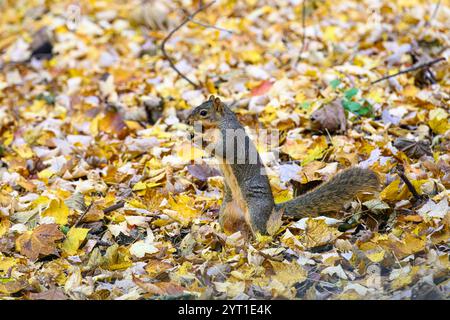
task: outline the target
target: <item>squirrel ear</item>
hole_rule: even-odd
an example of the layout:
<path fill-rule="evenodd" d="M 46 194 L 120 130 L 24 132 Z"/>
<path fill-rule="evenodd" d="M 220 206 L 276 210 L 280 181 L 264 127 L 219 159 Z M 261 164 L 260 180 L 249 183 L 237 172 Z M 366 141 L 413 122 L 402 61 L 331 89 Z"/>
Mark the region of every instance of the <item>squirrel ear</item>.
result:
<path fill-rule="evenodd" d="M 209 101 L 214 101 L 215 97 L 216 96 L 212 95 L 209 97 Z"/>
<path fill-rule="evenodd" d="M 221 98 L 215 97 L 213 101 L 213 104 L 214 108 L 217 112 L 222 113 L 223 111 L 223 105 L 220 99 Z"/>

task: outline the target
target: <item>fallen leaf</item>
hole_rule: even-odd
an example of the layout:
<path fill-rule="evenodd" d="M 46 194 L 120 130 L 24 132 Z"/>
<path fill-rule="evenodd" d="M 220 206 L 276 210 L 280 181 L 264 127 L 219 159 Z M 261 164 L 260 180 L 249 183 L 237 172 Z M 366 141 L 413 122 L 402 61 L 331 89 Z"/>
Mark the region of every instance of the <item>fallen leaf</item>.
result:
<path fill-rule="evenodd" d="M 28 285 L 27 281 L 23 280 L 5 279 L 0 279 L 0 293 L 7 294 L 11 294 L 16 293 L 24 289 Z"/>
<path fill-rule="evenodd" d="M 275 275 L 270 278 L 276 279 L 287 287 L 292 287 L 296 283 L 301 282 L 305 280 L 307 276 L 307 272 L 300 265 L 296 263 L 286 263 L 274 261 L 270 261 Z"/>
<path fill-rule="evenodd" d="M 304 235 L 301 239 L 301 243 L 307 248 L 312 248 L 324 245 L 333 242 L 336 238 L 342 234 L 335 228 L 331 227 L 327 224 L 325 220 L 319 219 L 313 219 L 309 218 L 306 222 L 306 227 Z"/>
<path fill-rule="evenodd" d="M 48 217 L 47 216 L 55 218 L 55 221 L 57 224 L 64 225 L 68 223 L 69 209 L 63 201 L 55 199 L 52 199 L 49 204 L 49 205 L 46 210 L 43 211 L 41 215 L 44 217 Z"/>
<path fill-rule="evenodd" d="M 86 236 L 89 231 L 89 229 L 72 227 L 68 232 L 65 240 L 61 246 L 62 251 L 63 250 L 64 254 L 68 256 L 72 255 L 76 255 L 79 248 L 81 244 L 84 240 Z"/>
<path fill-rule="evenodd" d="M 264 80 L 257 86 L 251 90 L 250 95 L 253 96 L 259 96 L 263 95 L 269 91 L 272 88 L 273 84 L 274 83 L 268 80 Z"/>
<path fill-rule="evenodd" d="M 145 282 L 134 275 L 133 276 L 133 280 L 137 285 L 148 293 L 154 295 L 158 295 L 165 296 L 163 295 L 178 296 L 183 294 L 185 289 L 181 286 L 170 282 L 156 282 L 158 283 Z"/>
<path fill-rule="evenodd" d="M 68 300 L 69 298 L 65 295 L 63 290 L 59 288 L 55 288 L 37 293 L 35 293 L 31 292 L 29 295 L 29 299 L 32 300 Z"/>
<path fill-rule="evenodd" d="M 18 237 L 16 241 L 16 247 L 19 252 L 27 257 L 32 260 L 37 260 L 38 257 L 57 253 L 56 246 L 55 242 L 63 238 L 64 238 L 64 234 L 59 230 L 58 224 L 45 224 L 39 226 L 32 231 L 27 232 Z"/>
<path fill-rule="evenodd" d="M 310 118 L 311 119 L 312 129 L 317 130 L 327 130 L 330 132 L 334 132 L 338 131 L 345 132 L 346 128 L 347 119 L 344 110 L 342 106 L 342 101 L 338 99 L 332 102 L 313 112 Z"/>

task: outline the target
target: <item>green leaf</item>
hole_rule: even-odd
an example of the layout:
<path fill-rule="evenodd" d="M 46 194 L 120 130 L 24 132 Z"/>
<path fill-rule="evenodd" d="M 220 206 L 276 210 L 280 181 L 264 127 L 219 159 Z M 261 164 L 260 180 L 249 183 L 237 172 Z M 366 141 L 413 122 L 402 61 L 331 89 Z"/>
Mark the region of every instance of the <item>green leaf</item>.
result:
<path fill-rule="evenodd" d="M 369 210 L 373 211 L 378 210 L 382 210 L 389 209 L 390 207 L 389 205 L 382 201 L 377 199 L 372 199 L 374 200 L 370 200 L 363 203 Z"/>
<path fill-rule="evenodd" d="M 55 104 L 56 98 L 51 94 L 45 94 L 41 93 L 35 98 L 38 100 L 44 100 L 47 104 L 51 105 Z"/>
<path fill-rule="evenodd" d="M 352 88 L 348 90 L 344 93 L 345 98 L 349 100 L 357 94 L 359 90 L 356 88 Z"/>
<path fill-rule="evenodd" d="M 66 234 L 67 234 L 70 229 L 69 227 L 65 226 L 61 226 L 60 228 L 63 233 Z"/>
<path fill-rule="evenodd" d="M 309 102 L 303 102 L 302 104 L 301 102 L 301 107 L 304 109 L 309 109 L 311 105 L 311 103 Z"/>
<path fill-rule="evenodd" d="M 357 112 L 358 114 L 363 116 L 368 115 L 371 111 L 371 109 L 367 107 L 366 107 L 359 109 Z"/>
<path fill-rule="evenodd" d="M 338 79 L 335 79 L 331 81 L 330 84 L 333 89 L 336 89 L 341 83 L 342 82 Z"/>
<path fill-rule="evenodd" d="M 347 110 L 351 112 L 357 113 L 358 115 L 358 111 L 361 109 L 362 105 L 356 102 L 347 100 L 343 100 L 343 107 Z"/>

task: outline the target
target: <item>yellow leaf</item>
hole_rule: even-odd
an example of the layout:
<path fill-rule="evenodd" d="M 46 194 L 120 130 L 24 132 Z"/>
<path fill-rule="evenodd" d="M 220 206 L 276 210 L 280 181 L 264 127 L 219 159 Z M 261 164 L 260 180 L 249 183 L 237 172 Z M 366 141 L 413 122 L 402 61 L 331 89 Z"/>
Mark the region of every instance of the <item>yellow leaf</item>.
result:
<path fill-rule="evenodd" d="M 399 192 L 399 188 L 400 180 L 394 180 L 383 190 L 382 190 L 380 194 L 380 198 L 383 200 L 392 200 L 390 201 L 397 200 L 397 199 Z"/>
<path fill-rule="evenodd" d="M 337 42 L 337 39 L 336 32 L 338 28 L 335 26 L 329 26 L 324 28 L 323 37 L 324 40 L 332 42 Z"/>
<path fill-rule="evenodd" d="M 67 224 L 68 220 L 69 210 L 68 208 L 63 201 L 55 199 L 52 199 L 47 209 L 43 211 L 41 215 L 44 217 L 48 216 L 53 217 L 55 218 L 55 222 L 58 224 L 63 225 Z"/>
<path fill-rule="evenodd" d="M 380 246 L 375 243 L 371 242 L 366 242 L 368 243 L 362 243 L 360 247 L 360 249 L 364 252 L 368 259 L 375 263 L 381 262 L 384 258 L 385 254 L 385 250 Z"/>
<path fill-rule="evenodd" d="M 424 236 L 420 237 L 417 237 L 413 235 L 408 233 L 402 241 L 392 242 L 391 245 L 392 248 L 395 252 L 398 258 L 402 258 L 417 252 L 419 252 L 425 249 L 426 241 Z"/>
<path fill-rule="evenodd" d="M 32 105 L 27 108 L 29 112 L 38 115 L 45 115 L 46 110 L 44 107 L 46 104 L 45 100 L 34 100 Z"/>
<path fill-rule="evenodd" d="M 9 220 L 5 219 L 1 219 L 0 222 L 0 237 L 1 237 L 8 232 L 10 225 L 10 224 Z"/>
<path fill-rule="evenodd" d="M 5 273 L 16 264 L 16 259 L 11 257 L 5 257 L 0 255 L 0 274 L 3 273 Z"/>
<path fill-rule="evenodd" d="M 99 121 L 101 116 L 99 115 L 98 114 L 95 118 L 90 121 L 89 128 L 90 132 L 92 136 L 97 136 L 99 132 Z"/>
<path fill-rule="evenodd" d="M 171 210 L 165 210 L 164 212 L 170 216 L 171 218 L 180 222 L 186 227 L 192 220 L 196 218 L 200 215 L 199 211 L 192 207 L 193 201 L 187 194 L 183 194 L 176 197 L 177 198 L 170 197 L 168 201 L 169 206 Z"/>
<path fill-rule="evenodd" d="M 129 201 L 127 201 L 127 204 L 131 207 L 143 209 L 146 209 L 147 208 L 146 205 L 141 202 L 137 199 L 132 199 Z"/>
<path fill-rule="evenodd" d="M 108 248 L 103 259 L 102 267 L 108 270 L 120 270 L 129 268 L 132 264 L 130 254 L 128 249 L 124 247 L 119 247 L 116 243 Z"/>
<path fill-rule="evenodd" d="M 173 268 L 173 265 L 167 262 L 158 260 L 159 259 L 151 259 L 147 264 L 145 268 L 147 274 L 153 278 L 170 269 Z"/>
<path fill-rule="evenodd" d="M 324 245 L 334 241 L 337 237 L 341 235 L 341 232 L 330 226 L 326 224 L 325 220 L 319 219 L 308 219 L 306 223 L 306 228 L 304 237 L 301 240 L 302 244 L 307 248 L 312 248 Z"/>
<path fill-rule="evenodd" d="M 4 146 L 8 146 L 13 142 L 14 138 L 14 134 L 12 132 L 8 131 L 6 131 L 3 135 L 3 140 L 4 138 L 3 144 Z"/>
<path fill-rule="evenodd" d="M 262 235 L 259 233 L 258 232 L 255 236 L 257 242 L 260 243 L 268 243 L 272 241 L 273 240 L 272 236 L 266 235 Z"/>
<path fill-rule="evenodd" d="M 403 91 L 403 94 L 408 97 L 416 97 L 419 90 L 416 86 L 410 85 L 407 85 Z"/>
<path fill-rule="evenodd" d="M 317 159 L 321 159 L 328 147 L 327 141 L 325 136 L 322 136 L 314 141 L 311 145 L 307 141 L 300 139 L 294 140 L 287 140 L 286 142 L 282 147 L 282 151 L 290 155 L 293 159 L 298 160 L 302 160 L 302 165 L 305 165 Z"/>
<path fill-rule="evenodd" d="M 317 159 L 321 159 L 323 156 L 326 150 L 326 146 L 324 149 L 323 146 L 316 146 L 316 147 L 311 150 L 310 149 L 307 153 L 307 157 L 302 161 L 302 164 L 303 166 Z"/>
<path fill-rule="evenodd" d="M 439 134 L 443 134 L 448 130 L 450 129 L 450 123 L 448 119 L 448 114 L 444 109 L 440 108 L 432 109 L 429 113 L 429 117 L 430 119 L 428 123 L 431 128 L 435 133 Z"/>
<path fill-rule="evenodd" d="M 290 190 L 279 190 L 281 191 L 274 192 L 274 199 L 276 203 L 279 203 L 287 201 L 292 199 L 292 195 Z"/>
<path fill-rule="evenodd" d="M 38 173 L 38 178 L 43 180 L 48 181 L 49 178 L 55 173 L 52 169 L 48 168 L 47 168 L 39 172 Z"/>
<path fill-rule="evenodd" d="M 262 57 L 260 53 L 258 51 L 254 50 L 244 50 L 246 51 L 242 51 L 240 55 L 242 59 L 246 62 L 249 62 L 254 64 L 258 63 L 262 61 Z"/>
<path fill-rule="evenodd" d="M 76 255 L 79 247 L 86 237 L 87 233 L 88 233 L 89 229 L 83 228 L 78 228 L 72 227 L 68 232 L 65 240 L 61 246 L 61 248 L 63 251 L 67 256 Z"/>
<path fill-rule="evenodd" d="M 190 162 L 191 160 L 195 160 L 200 159 L 207 154 L 202 150 L 195 147 L 192 144 L 188 143 L 184 143 L 180 146 L 175 148 L 177 156 L 183 160 L 185 162 Z"/>
<path fill-rule="evenodd" d="M 26 144 L 23 144 L 19 146 L 13 146 L 13 150 L 18 153 L 18 155 L 22 158 L 27 159 L 31 158 L 34 154 L 34 153 L 30 147 Z"/>
<path fill-rule="evenodd" d="M 413 266 L 409 272 L 409 270 L 400 272 L 400 275 L 391 282 L 391 287 L 393 290 L 397 290 L 402 288 L 408 285 L 413 281 L 415 276 L 421 268 L 418 266 Z"/>
<path fill-rule="evenodd" d="M 209 93 L 212 94 L 217 94 L 217 90 L 216 89 L 213 81 L 209 79 L 206 82 L 206 86 L 208 90 Z"/>
<path fill-rule="evenodd" d="M 138 191 L 147 189 L 146 188 L 146 183 L 140 181 L 134 185 L 132 189 L 134 191 Z"/>
<path fill-rule="evenodd" d="M 306 279 L 307 273 L 300 265 L 295 262 L 287 263 L 280 262 L 274 261 L 270 261 L 271 264 L 275 273 L 275 275 L 271 278 L 277 280 L 287 287 L 292 287 L 295 283 L 300 282 Z"/>
<path fill-rule="evenodd" d="M 140 181 L 133 186 L 132 190 L 135 191 L 141 191 L 153 188 L 154 187 L 162 185 L 162 183 L 154 182 L 146 182 L 148 183 L 142 182 Z"/>
<path fill-rule="evenodd" d="M 376 103 L 380 103 L 384 102 L 383 93 L 384 95 L 383 89 L 381 88 L 374 88 L 369 92 L 367 97 L 372 100 Z"/>

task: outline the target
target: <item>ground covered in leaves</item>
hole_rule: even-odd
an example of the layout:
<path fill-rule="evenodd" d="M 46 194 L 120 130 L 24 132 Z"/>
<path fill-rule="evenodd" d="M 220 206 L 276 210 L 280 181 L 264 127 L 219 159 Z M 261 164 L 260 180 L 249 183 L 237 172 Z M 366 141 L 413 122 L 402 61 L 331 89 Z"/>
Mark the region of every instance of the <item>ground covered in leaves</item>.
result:
<path fill-rule="evenodd" d="M 165 41 L 166 57 L 160 47 L 168 34 L 201 5 L 202 1 L 79 1 L 76 6 L 70 1 L 2 1 L 0 22 L 0 299 L 214 299 L 221 298 L 252 299 L 374 299 L 449 298 L 449 227 L 450 147 L 448 59 L 450 10 L 445 1 L 361 1 L 277 0 L 217 1 L 200 12 Z M 276 201 L 284 201 L 327 179 L 341 169 L 354 165 L 372 168 L 381 178 L 381 193 L 361 195 L 333 216 L 287 221 L 274 237 L 259 236 L 249 243 L 239 234 L 225 235 L 219 228 L 217 216 L 222 196 L 222 179 L 212 160 L 199 150 L 191 153 L 187 127 L 183 122 L 190 108 L 202 102 L 213 93 L 231 105 L 247 128 L 278 130 L 281 139 L 275 145 L 256 140 L 269 174 Z M 441 57 L 440 62 L 375 83 L 380 78 Z M 170 64 L 191 81 L 183 79 Z"/>

